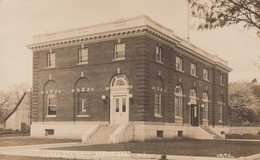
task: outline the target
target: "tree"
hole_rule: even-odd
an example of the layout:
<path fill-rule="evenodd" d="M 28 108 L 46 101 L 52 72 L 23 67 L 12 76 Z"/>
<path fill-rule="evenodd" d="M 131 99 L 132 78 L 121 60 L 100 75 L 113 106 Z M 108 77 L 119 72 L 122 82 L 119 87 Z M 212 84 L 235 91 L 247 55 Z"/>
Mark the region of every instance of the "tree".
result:
<path fill-rule="evenodd" d="M 6 115 L 8 113 L 14 108 L 22 97 L 23 95 L 29 87 L 30 86 L 24 83 L 20 83 L 22 84 L 14 84 L 10 86 L 9 86 L 7 91 L 0 91 L 0 120 L 2 120 Z"/>
<path fill-rule="evenodd" d="M 198 25 L 198 29 L 210 29 L 221 28 L 225 26 L 229 26 L 235 24 L 242 23 L 244 27 L 245 28 L 250 29 L 248 28 L 253 28 L 257 30 L 257 34 L 260 38 L 260 1 L 258 0 L 206 0 L 208 1 L 202 0 L 188 0 L 191 5 L 192 10 L 191 11 L 192 16 L 198 18 L 202 20 L 200 24 Z"/>

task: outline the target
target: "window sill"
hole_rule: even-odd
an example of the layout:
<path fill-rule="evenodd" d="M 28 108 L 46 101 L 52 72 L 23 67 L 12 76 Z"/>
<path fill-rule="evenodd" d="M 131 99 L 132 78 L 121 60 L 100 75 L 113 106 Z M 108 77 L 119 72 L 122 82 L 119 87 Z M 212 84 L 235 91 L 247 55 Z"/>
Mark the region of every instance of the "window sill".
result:
<path fill-rule="evenodd" d="M 179 116 L 175 116 L 175 120 L 183 120 L 183 118 Z"/>
<path fill-rule="evenodd" d="M 209 120 L 208 119 L 204 119 L 203 117 L 203 122 L 208 122 Z"/>
<path fill-rule="evenodd" d="M 157 63 L 164 64 L 162 61 L 160 61 L 156 60 Z"/>
<path fill-rule="evenodd" d="M 210 82 L 208 79 L 202 79 L 205 81 Z"/>
<path fill-rule="evenodd" d="M 184 73 L 184 70 L 180 70 L 176 69 L 176 71 L 183 73 Z"/>
<path fill-rule="evenodd" d="M 223 123 L 223 121 L 221 120 L 219 120 L 219 123 Z"/>
<path fill-rule="evenodd" d="M 46 115 L 46 118 L 56 118 L 56 115 Z"/>
<path fill-rule="evenodd" d="M 158 114 L 154 114 L 154 117 L 158 118 L 162 118 L 162 115 Z"/>
<path fill-rule="evenodd" d="M 83 62 L 81 63 L 77 63 L 77 65 L 85 65 L 89 63 L 87 62 Z"/>
<path fill-rule="evenodd" d="M 198 78 L 198 76 L 196 75 L 192 75 L 191 73 L 191 76 Z"/>
<path fill-rule="evenodd" d="M 125 60 L 125 58 L 115 58 L 117 59 L 112 59 L 112 61 L 116 61 Z"/>
<path fill-rule="evenodd" d="M 77 115 L 77 117 L 91 117 L 88 115 Z"/>
<path fill-rule="evenodd" d="M 46 67 L 46 69 L 51 69 L 56 67 L 54 66 L 48 66 L 50 67 Z"/>
<path fill-rule="evenodd" d="M 222 86 L 224 86 L 224 84 L 219 84 Z"/>

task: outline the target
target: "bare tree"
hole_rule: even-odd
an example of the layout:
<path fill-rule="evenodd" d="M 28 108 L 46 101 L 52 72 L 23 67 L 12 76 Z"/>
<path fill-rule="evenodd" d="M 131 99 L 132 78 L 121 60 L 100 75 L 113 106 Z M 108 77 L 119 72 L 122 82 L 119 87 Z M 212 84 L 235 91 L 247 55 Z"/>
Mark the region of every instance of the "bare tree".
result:
<path fill-rule="evenodd" d="M 198 25 L 198 29 L 210 29 L 221 28 L 225 26 L 229 26 L 235 24 L 241 23 L 246 28 L 252 28 L 256 29 L 257 33 L 257 34 L 260 38 L 260 1 L 258 0 L 206 0 L 208 1 L 202 0 L 187 0 L 191 3 L 192 11 L 192 16 L 196 17 L 202 20 L 200 24 Z"/>

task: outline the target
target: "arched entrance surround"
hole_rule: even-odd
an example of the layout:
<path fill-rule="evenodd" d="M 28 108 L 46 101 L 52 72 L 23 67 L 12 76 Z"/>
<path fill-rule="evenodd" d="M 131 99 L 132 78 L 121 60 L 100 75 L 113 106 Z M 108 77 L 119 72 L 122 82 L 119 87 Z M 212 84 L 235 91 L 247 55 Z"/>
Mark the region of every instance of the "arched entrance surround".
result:
<path fill-rule="evenodd" d="M 122 74 L 121 74 L 113 77 L 110 84 L 110 124 L 128 124 L 129 120 L 129 83 L 127 78 L 126 75 Z"/>

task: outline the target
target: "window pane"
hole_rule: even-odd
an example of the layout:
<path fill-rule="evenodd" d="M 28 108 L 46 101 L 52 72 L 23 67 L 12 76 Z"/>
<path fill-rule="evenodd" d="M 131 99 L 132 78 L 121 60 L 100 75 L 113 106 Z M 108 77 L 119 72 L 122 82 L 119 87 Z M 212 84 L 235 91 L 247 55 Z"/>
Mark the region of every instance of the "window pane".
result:
<path fill-rule="evenodd" d="M 122 101 L 122 112 L 126 112 L 126 98 L 123 98 Z"/>
<path fill-rule="evenodd" d="M 47 97 L 47 115 L 56 115 L 56 108 L 55 95 L 53 94 L 48 94 Z"/>
<path fill-rule="evenodd" d="M 81 102 L 82 102 L 81 107 L 82 108 L 82 112 L 86 112 L 87 107 L 86 106 L 86 99 L 82 99 Z"/>
<path fill-rule="evenodd" d="M 161 112 L 161 93 L 157 93 L 159 92 L 155 93 L 154 106 L 154 114 L 159 114 L 160 116 Z"/>
<path fill-rule="evenodd" d="M 116 98 L 116 112 L 119 112 L 119 98 Z"/>
<path fill-rule="evenodd" d="M 79 63 L 89 62 L 88 61 L 88 48 L 83 48 L 79 50 Z"/>
<path fill-rule="evenodd" d="M 123 43 L 119 44 L 116 44 L 115 46 L 115 50 L 114 57 L 115 59 L 120 58 L 124 58 L 125 56 L 125 44 Z"/>

